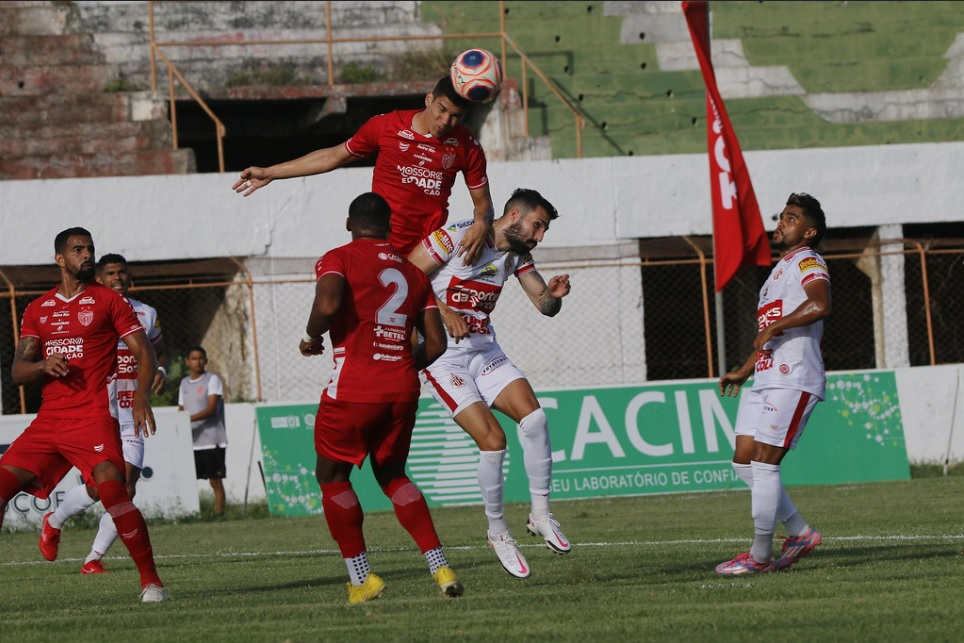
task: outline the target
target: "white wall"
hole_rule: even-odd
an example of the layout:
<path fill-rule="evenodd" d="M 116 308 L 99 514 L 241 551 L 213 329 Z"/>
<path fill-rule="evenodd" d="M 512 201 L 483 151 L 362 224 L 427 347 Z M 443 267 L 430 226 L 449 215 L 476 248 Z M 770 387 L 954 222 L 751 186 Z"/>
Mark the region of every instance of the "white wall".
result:
<path fill-rule="evenodd" d="M 14 181 L 0 182 L 0 265 L 51 264 L 55 232 L 77 224 L 91 229 L 97 246 L 142 261 L 228 256 L 284 258 L 314 258 L 347 239 L 343 224 L 352 198 L 370 189 L 371 168 L 344 168 L 331 175 L 277 181 L 246 199 L 230 191 L 237 174 L 221 174 Z M 699 154 L 490 164 L 489 176 L 498 212 L 516 186 L 539 189 L 561 211 L 542 247 L 559 248 L 610 245 L 635 238 L 712 233 L 706 155 Z M 830 228 L 964 220 L 964 209 L 958 196 L 959 172 L 964 165 L 964 143 L 931 144 L 748 152 L 745 157 L 763 213 L 779 212 L 791 191 L 807 191 L 822 201 Z M 452 200 L 450 219 L 469 217 L 471 209 L 467 190 L 457 185 Z M 764 215 L 767 227 L 774 223 Z"/>

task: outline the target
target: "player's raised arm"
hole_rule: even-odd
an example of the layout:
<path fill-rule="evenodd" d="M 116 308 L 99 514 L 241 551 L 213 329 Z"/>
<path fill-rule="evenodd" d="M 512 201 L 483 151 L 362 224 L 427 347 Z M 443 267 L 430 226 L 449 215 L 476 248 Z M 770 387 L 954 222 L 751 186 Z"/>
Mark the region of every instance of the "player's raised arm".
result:
<path fill-rule="evenodd" d="M 466 266 L 474 264 L 485 247 L 488 238 L 491 232 L 494 219 L 494 209 L 488 184 L 487 183 L 481 187 L 470 191 L 474 206 L 473 212 L 474 223 L 464 235 L 458 254 Z"/>
<path fill-rule="evenodd" d="M 561 310 L 562 298 L 570 294 L 571 288 L 568 274 L 558 275 L 551 278 L 547 285 L 541 275 L 534 269 L 519 277 L 520 284 L 536 308 L 545 316 L 554 316 Z"/>
<path fill-rule="evenodd" d="M 232 187 L 234 191 L 246 197 L 276 179 L 282 179 L 314 175 L 326 173 L 355 161 L 359 158 L 350 153 L 343 143 L 335 146 L 314 151 L 308 154 L 293 160 L 277 164 L 266 168 L 254 166 L 248 167 L 241 172 L 240 177 Z"/>

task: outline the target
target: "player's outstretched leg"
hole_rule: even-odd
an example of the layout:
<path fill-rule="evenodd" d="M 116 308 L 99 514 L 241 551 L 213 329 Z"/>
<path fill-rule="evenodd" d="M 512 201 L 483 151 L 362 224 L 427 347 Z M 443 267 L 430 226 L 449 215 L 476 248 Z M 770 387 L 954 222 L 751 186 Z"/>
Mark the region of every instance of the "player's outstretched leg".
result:
<path fill-rule="evenodd" d="M 93 542 L 91 550 L 86 558 L 80 573 L 85 575 L 106 573 L 107 571 L 102 563 L 102 559 L 118 537 L 117 531 L 110 513 L 106 512 L 101 516 L 98 531 Z"/>
<path fill-rule="evenodd" d="M 367 555 L 367 550 L 362 528 L 364 518 L 362 509 L 350 480 L 320 484 L 325 519 L 332 537 L 338 545 L 347 567 L 350 579 L 348 585 L 348 602 L 354 604 L 374 600 L 380 597 L 385 587 L 385 582 L 371 571 Z"/>
<path fill-rule="evenodd" d="M 542 538 L 551 551 L 561 554 L 571 552 L 571 544 L 561 530 L 560 524 L 550 512 L 549 501 L 552 462 L 551 447 L 546 414 L 542 408 L 538 408 L 524 417 L 518 422 L 523 434 L 524 463 L 529 483 L 532 509 L 527 522 L 527 531 L 534 536 Z"/>
<path fill-rule="evenodd" d="M 439 539 L 427 504 L 423 495 L 414 483 L 406 476 L 399 476 L 383 487 L 383 491 L 392 503 L 398 521 L 413 539 L 426 559 L 429 570 L 444 597 L 458 597 L 464 593 L 464 587 L 448 564 Z"/>
<path fill-rule="evenodd" d="M 45 559 L 52 562 L 57 558 L 62 527 L 69 518 L 83 512 L 92 506 L 96 501 L 89 492 L 87 485 L 81 484 L 70 489 L 64 494 L 64 498 L 54 511 L 45 515 L 43 521 L 38 546 Z"/>
<path fill-rule="evenodd" d="M 109 480 L 99 483 L 97 487 L 102 503 L 113 519 L 121 540 L 127 548 L 140 574 L 142 591 L 141 596 L 142 602 L 160 602 L 168 599 L 168 593 L 160 579 L 156 569 L 147 524 L 138 508 L 132 503 L 123 482 L 119 480 Z"/>

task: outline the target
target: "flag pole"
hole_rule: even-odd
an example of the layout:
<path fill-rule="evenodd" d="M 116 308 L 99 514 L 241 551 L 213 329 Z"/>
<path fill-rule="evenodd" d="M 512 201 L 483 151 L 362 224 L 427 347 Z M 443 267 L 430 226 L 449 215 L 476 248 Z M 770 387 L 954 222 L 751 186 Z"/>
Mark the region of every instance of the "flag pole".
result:
<path fill-rule="evenodd" d="M 724 323 L 723 300 L 723 295 L 722 291 L 715 291 L 715 311 L 716 327 L 717 349 L 718 375 L 721 377 L 730 370 L 727 368 Z"/>

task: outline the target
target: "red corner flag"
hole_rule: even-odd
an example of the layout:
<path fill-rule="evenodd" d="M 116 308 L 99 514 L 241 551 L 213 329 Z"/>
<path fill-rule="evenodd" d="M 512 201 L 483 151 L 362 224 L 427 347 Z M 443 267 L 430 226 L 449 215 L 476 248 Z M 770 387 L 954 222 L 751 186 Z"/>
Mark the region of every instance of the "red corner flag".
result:
<path fill-rule="evenodd" d="M 682 6 L 706 87 L 709 160 L 713 215 L 715 270 L 715 290 L 721 291 L 741 267 L 751 265 L 770 266 L 771 258 L 767 234 L 764 229 L 760 211 L 738 141 L 729 119 L 717 86 L 709 50 L 709 17 L 708 1 L 683 1 Z"/>

